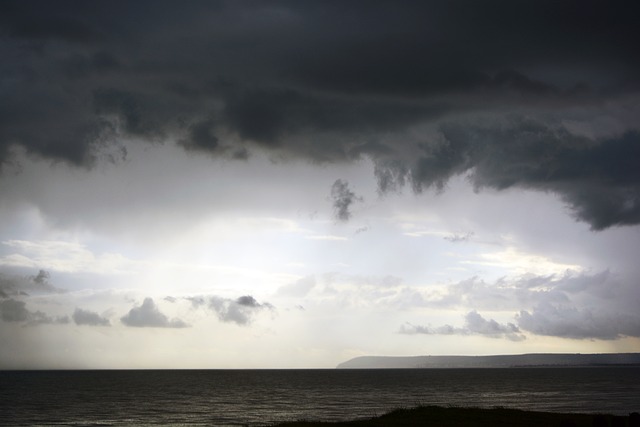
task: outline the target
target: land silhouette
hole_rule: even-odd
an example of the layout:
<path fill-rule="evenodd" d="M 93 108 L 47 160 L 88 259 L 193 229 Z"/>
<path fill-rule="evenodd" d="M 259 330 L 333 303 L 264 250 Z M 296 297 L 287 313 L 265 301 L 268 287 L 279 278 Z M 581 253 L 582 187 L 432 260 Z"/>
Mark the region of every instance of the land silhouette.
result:
<path fill-rule="evenodd" d="M 551 367 L 555 366 L 562 367 L 619 366 L 640 365 L 640 353 L 613 353 L 591 354 L 545 353 L 535 353 L 531 354 L 475 356 L 421 356 L 399 357 L 377 356 L 364 356 L 353 358 L 338 365 L 337 369 L 395 369 L 424 368 L 504 368 L 527 367 Z"/>
<path fill-rule="evenodd" d="M 493 408 L 489 409 L 427 406 L 421 406 L 416 408 L 406 409 L 397 409 L 381 416 L 367 419 L 337 422 L 324 422 L 302 421 L 290 422 L 278 424 L 273 427 L 301 427 L 334 426 L 369 427 L 396 426 L 404 427 L 415 426 L 452 427 L 599 427 L 615 427 L 619 426 L 640 427 L 640 414 L 632 413 L 627 416 L 619 416 L 604 414 L 576 414 L 541 412 L 501 408 Z"/>

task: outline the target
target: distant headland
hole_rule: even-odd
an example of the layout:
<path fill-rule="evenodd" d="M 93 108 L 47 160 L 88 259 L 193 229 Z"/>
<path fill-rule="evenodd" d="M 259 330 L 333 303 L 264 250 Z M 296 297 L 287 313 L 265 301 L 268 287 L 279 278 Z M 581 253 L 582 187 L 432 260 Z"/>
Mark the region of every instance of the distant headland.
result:
<path fill-rule="evenodd" d="M 475 356 L 423 356 L 401 357 L 369 356 L 356 357 L 338 365 L 337 369 L 391 369 L 432 368 L 505 368 L 528 367 L 552 367 L 556 366 L 573 367 L 634 365 L 640 366 L 640 353 L 571 354 L 565 353 L 558 354 L 550 353 L 532 354 Z"/>

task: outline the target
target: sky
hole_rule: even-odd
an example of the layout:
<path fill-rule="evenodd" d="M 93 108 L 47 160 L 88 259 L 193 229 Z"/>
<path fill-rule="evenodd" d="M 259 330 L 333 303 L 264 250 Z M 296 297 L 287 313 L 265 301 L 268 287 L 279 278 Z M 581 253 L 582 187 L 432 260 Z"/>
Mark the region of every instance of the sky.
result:
<path fill-rule="evenodd" d="M 360 355 L 410 355 L 640 352 L 640 57 L 637 53 L 639 4 L 619 1 L 312 1 L 4 1 L 0 2 L 0 270 L 0 369 L 169 368 L 328 368 Z"/>

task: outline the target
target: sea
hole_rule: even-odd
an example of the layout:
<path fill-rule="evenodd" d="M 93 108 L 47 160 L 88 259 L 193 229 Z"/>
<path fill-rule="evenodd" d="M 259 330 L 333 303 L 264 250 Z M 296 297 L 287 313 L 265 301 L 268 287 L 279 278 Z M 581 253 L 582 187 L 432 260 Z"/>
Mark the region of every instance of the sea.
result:
<path fill-rule="evenodd" d="M 331 421 L 374 417 L 397 408 L 408 408 L 421 405 L 500 407 L 559 412 L 606 413 L 621 415 L 640 411 L 640 367 L 622 366 L 618 367 L 467 369 L 377 369 L 257 370 L 122 370 L 0 371 L 0 426 L 263 426 L 286 421 L 306 420 Z"/>

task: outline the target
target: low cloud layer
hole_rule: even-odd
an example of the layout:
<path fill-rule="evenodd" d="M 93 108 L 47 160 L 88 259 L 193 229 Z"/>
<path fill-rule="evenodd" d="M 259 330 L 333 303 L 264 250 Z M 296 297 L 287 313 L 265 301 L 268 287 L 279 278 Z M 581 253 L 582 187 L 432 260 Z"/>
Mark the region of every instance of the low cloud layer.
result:
<path fill-rule="evenodd" d="M 627 336 L 632 337 L 640 337 L 640 316 L 636 313 L 614 313 L 601 310 L 597 308 L 579 308 L 572 306 L 545 304 L 540 304 L 530 311 L 522 311 L 516 315 L 517 324 L 524 330 L 537 335 L 576 339 L 591 339 L 612 340 Z"/>
<path fill-rule="evenodd" d="M 471 311 L 465 317 L 465 323 L 463 327 L 455 327 L 451 325 L 444 325 L 435 327 L 406 324 L 401 326 L 400 333 L 405 334 L 445 335 L 480 335 L 491 338 L 502 339 L 507 339 L 513 341 L 520 341 L 526 339 L 519 329 L 514 323 L 501 324 L 493 319 L 486 319 L 475 311 Z"/>
<path fill-rule="evenodd" d="M 382 193 L 409 183 L 418 192 L 429 187 L 445 190 L 449 178 L 469 172 L 476 187 L 500 190 L 515 187 L 555 193 L 564 199 L 576 218 L 597 229 L 640 223 L 640 176 L 637 171 L 640 65 L 636 53 L 638 7 L 634 2 L 520 1 L 516 6 L 497 1 L 384 3 L 263 2 L 196 2 L 188 5 L 148 2 L 79 5 L 74 2 L 3 2 L 0 11 L 0 33 L 3 57 L 12 58 L 2 67 L 3 95 L 0 104 L 0 166 L 3 170 L 15 160 L 15 152 L 86 168 L 102 160 L 117 161 L 127 156 L 121 139 L 176 142 L 189 151 L 230 159 L 245 159 L 259 149 L 277 157 L 300 158 L 319 163 L 350 162 L 367 156 L 373 160 Z M 346 221 L 353 198 L 345 187 L 337 189 L 336 218 Z"/>
<path fill-rule="evenodd" d="M 70 322 L 68 316 L 58 316 L 52 317 L 40 311 L 31 311 L 26 308 L 26 302 L 10 298 L 0 301 L 0 319 L 5 322 L 12 322 L 21 323 L 29 325 L 54 324 L 66 324 Z"/>
<path fill-rule="evenodd" d="M 190 326 L 180 319 L 175 318 L 170 320 L 165 314 L 161 313 L 152 298 L 145 298 L 142 304 L 133 308 L 124 316 L 120 319 L 123 324 L 130 327 L 144 327 L 167 328 L 184 328 Z"/>
<path fill-rule="evenodd" d="M 407 334 L 460 335 L 484 335 L 516 341 L 523 339 L 526 334 L 573 339 L 598 339 L 609 340 L 627 337 L 640 337 L 640 317 L 637 313 L 637 305 L 640 301 L 640 294 L 636 286 L 607 270 L 595 274 L 571 271 L 560 274 L 540 275 L 506 276 L 490 282 L 474 277 L 448 285 L 418 287 L 405 285 L 402 280 L 393 276 L 371 277 L 346 275 L 335 273 L 305 277 L 279 288 L 275 295 L 327 308 L 339 307 L 345 311 L 367 308 L 375 310 L 396 310 L 423 313 L 426 320 L 432 310 L 451 312 L 467 311 L 464 326 L 407 324 L 402 327 L 402 332 Z M 481 316 L 481 312 L 499 312 L 513 320 L 504 324 Z"/>
<path fill-rule="evenodd" d="M 447 287 L 446 291 L 432 294 L 421 294 L 418 300 L 420 306 L 442 309 L 461 307 L 477 307 L 482 309 L 514 313 L 514 323 L 505 326 L 536 335 L 575 339 L 594 339 L 611 340 L 623 337 L 640 337 L 640 316 L 635 309 L 640 297 L 635 286 L 621 281 L 608 270 L 593 275 L 569 272 L 563 275 L 536 276 L 532 275 L 518 278 L 503 278 L 492 284 L 473 278 Z M 440 334 L 457 333 L 486 330 L 500 332 L 500 325 L 488 323 L 472 312 L 466 316 L 467 323 L 464 328 L 454 328 L 447 325 L 440 327 L 405 326 L 403 332 Z"/>

